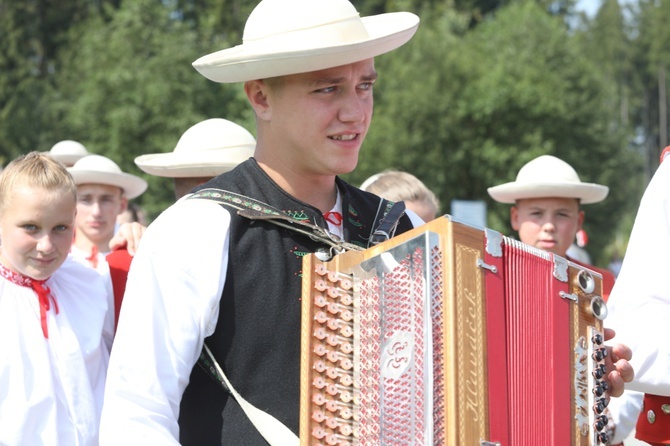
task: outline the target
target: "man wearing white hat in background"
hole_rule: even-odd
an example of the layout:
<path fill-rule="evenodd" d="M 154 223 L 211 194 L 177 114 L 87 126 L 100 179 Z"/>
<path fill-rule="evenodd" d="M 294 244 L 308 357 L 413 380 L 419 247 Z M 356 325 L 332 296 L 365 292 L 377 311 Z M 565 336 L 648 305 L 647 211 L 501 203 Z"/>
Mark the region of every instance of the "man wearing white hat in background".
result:
<path fill-rule="evenodd" d="M 133 199 L 141 195 L 147 189 L 147 182 L 141 178 L 134 175 L 123 172 L 115 162 L 108 158 L 100 155 L 89 155 L 80 159 L 68 170 L 73 177 L 77 186 L 77 209 L 75 238 L 72 251 L 74 257 L 103 273 L 106 272 L 105 257 L 110 251 L 110 242 L 115 234 L 117 216 L 125 210 L 129 199 Z"/>
<path fill-rule="evenodd" d="M 607 300 L 614 284 L 615 278 L 611 272 L 579 261 L 568 256 L 568 251 L 584 221 L 585 213 L 581 208 L 581 204 L 590 204 L 599 202 L 605 199 L 609 191 L 608 187 L 598 184 L 582 182 L 574 168 L 562 160 L 550 155 L 542 155 L 526 163 L 519 171 L 515 181 L 488 188 L 489 195 L 498 202 L 513 204 L 510 210 L 510 219 L 512 228 L 517 231 L 521 242 L 551 252 L 599 273 L 603 276 L 603 298 Z M 641 401 L 640 395 L 632 396 L 627 393 L 621 398 L 614 400 L 610 407 L 618 432 L 615 438 L 620 442 L 633 427 Z"/>
<path fill-rule="evenodd" d="M 75 162 L 85 156 L 90 155 L 84 145 L 76 141 L 70 140 L 64 140 L 55 144 L 47 153 L 51 157 L 62 163 L 67 167 L 73 166 Z"/>
<path fill-rule="evenodd" d="M 251 220 L 238 214 L 233 204 L 253 203 L 260 209 L 272 207 L 286 218 L 328 231 L 354 245 L 367 246 L 378 223 L 392 206 L 375 195 L 360 191 L 337 177 L 353 170 L 372 115 L 372 90 L 377 77 L 373 58 L 407 43 L 418 27 L 418 17 L 410 13 L 393 13 L 361 18 L 348 0 L 263 0 L 248 17 L 242 45 L 205 56 L 194 63 L 197 70 L 215 82 L 244 82 L 245 93 L 256 115 L 257 143 L 253 158 L 205 184 L 202 190 L 175 203 L 150 225 L 132 262 L 111 361 L 101 428 L 101 444 L 183 444 L 296 445 L 299 421 L 301 268 L 303 253 L 318 252 L 331 256 L 333 239 L 306 235 L 265 220 Z M 225 393 L 218 382 L 196 364 L 206 339 L 206 343 L 234 390 Z M 241 408 L 248 403 L 269 417 L 260 422 Z M 409 217 L 398 213 L 397 233 L 413 227 Z M 216 194 L 226 205 L 213 200 L 212 188 L 226 190 Z"/>
<path fill-rule="evenodd" d="M 79 159 L 68 171 L 74 179 L 77 186 L 77 213 L 75 219 L 75 236 L 71 251 L 72 257 L 79 262 L 96 270 L 105 278 L 112 301 L 109 307 L 115 310 L 109 312 L 109 317 L 116 323 L 119 307 L 120 298 L 113 294 L 114 289 L 110 274 L 110 269 L 106 257 L 116 243 L 128 243 L 133 252 L 144 228 L 137 223 L 123 224 L 114 242 L 117 216 L 125 210 L 129 199 L 136 198 L 146 190 L 147 182 L 137 176 L 122 172 L 118 165 L 109 158 L 99 155 L 89 155 Z"/>
<path fill-rule="evenodd" d="M 141 155 L 135 159 L 135 164 L 146 173 L 156 176 L 173 178 L 176 200 L 180 199 L 195 187 L 208 181 L 219 174 L 229 171 L 240 163 L 252 157 L 256 142 L 252 134 L 240 125 L 221 118 L 212 118 L 197 123 L 184 132 L 172 152 Z M 133 258 L 126 248 L 122 247 L 111 252 L 106 258 L 111 275 L 116 313 L 115 321 L 118 321 L 127 282 L 127 275 Z"/>

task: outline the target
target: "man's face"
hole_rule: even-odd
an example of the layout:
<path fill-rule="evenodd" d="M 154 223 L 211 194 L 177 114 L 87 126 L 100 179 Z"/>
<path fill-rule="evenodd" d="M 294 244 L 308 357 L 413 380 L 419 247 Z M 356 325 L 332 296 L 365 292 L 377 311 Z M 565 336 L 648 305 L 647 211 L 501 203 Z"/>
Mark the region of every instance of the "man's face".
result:
<path fill-rule="evenodd" d="M 87 238 L 95 244 L 108 244 L 114 234 L 117 215 L 123 212 L 127 206 L 127 199 L 122 196 L 122 191 L 119 187 L 99 184 L 84 184 L 77 187 L 77 199 L 76 232 L 75 237 L 79 237 L 80 232 Z"/>
<path fill-rule="evenodd" d="M 356 167 L 360 148 L 369 128 L 373 107 L 373 85 L 377 77 L 372 59 L 339 67 L 263 81 L 267 92 L 267 112 L 258 117 L 269 122 L 274 139 L 271 152 L 266 155 L 275 158 L 275 162 L 288 166 L 298 175 L 337 175 L 350 172 Z"/>
<path fill-rule="evenodd" d="M 568 249 L 574 240 L 577 232 L 582 226 L 584 214 L 580 209 L 578 200 L 571 198 L 557 198 L 539 198 L 518 200 L 515 206 L 511 207 L 511 222 L 513 229 L 517 231 L 522 242 L 540 249 L 546 250 L 565 257 Z"/>

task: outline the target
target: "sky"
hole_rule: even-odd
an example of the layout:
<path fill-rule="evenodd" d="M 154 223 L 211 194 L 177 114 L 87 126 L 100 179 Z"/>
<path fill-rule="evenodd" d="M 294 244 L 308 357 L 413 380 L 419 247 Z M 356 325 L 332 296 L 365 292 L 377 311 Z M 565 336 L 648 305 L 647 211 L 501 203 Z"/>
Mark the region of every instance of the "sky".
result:
<path fill-rule="evenodd" d="M 584 11 L 589 17 L 593 17 L 596 13 L 601 4 L 601 0 L 579 0 L 576 5 L 576 8 L 581 11 Z"/>

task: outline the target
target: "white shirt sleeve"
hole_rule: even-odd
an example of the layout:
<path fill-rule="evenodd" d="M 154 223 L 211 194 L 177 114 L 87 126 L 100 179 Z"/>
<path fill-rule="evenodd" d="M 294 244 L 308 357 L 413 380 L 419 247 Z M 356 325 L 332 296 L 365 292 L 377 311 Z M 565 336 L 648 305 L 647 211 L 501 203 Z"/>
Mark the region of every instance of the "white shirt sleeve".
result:
<path fill-rule="evenodd" d="M 206 337 L 213 333 L 218 319 L 219 303 L 225 281 L 228 257 L 230 213 L 218 204 L 202 200 L 181 200 L 163 213 L 146 231 L 130 269 L 124 300 L 111 356 L 101 424 L 101 445 L 178 444 L 179 432 L 178 421 L 181 398 Z"/>
<path fill-rule="evenodd" d="M 670 324 L 670 282 L 667 276 L 670 252 L 670 160 L 666 160 L 659 168 L 647 188 L 641 202 L 631 235 L 621 271 L 608 301 L 609 315 L 605 322 L 607 326 L 614 329 L 617 334 L 611 342 L 621 343 L 630 347 L 633 353 L 631 364 L 635 371 L 635 379 L 626 388 L 652 394 L 670 396 L 670 345 L 667 341 L 667 328 Z"/>
<path fill-rule="evenodd" d="M 609 444 L 619 444 L 629 437 L 635 428 L 640 413 L 642 409 L 644 394 L 630 390 L 626 390 L 622 396 L 617 398 L 611 398 L 608 407 L 610 417 L 615 427 L 614 436 L 610 439 Z"/>

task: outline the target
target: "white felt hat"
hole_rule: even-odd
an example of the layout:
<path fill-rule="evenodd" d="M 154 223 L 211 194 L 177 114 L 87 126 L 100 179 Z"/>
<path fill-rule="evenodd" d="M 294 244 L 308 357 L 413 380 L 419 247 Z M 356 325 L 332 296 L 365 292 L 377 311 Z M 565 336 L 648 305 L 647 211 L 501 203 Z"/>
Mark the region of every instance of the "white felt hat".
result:
<path fill-rule="evenodd" d="M 64 140 L 57 143 L 46 153 L 58 161 L 68 166 L 72 166 L 77 161 L 83 157 L 88 155 L 89 153 L 84 145 L 76 141 L 70 140 Z"/>
<path fill-rule="evenodd" d="M 579 199 L 582 204 L 590 204 L 604 200 L 608 194 L 609 187 L 592 183 L 583 183 L 574 169 L 567 163 L 551 155 L 543 155 L 525 164 L 519 171 L 515 181 L 488 188 L 488 193 L 494 200 L 504 203 L 514 203 L 520 199 L 554 197 Z"/>
<path fill-rule="evenodd" d="M 110 159 L 100 155 L 89 155 L 80 159 L 71 167 L 67 169 L 74 179 L 77 185 L 86 184 L 101 184 L 119 187 L 124 191 L 125 196 L 129 199 L 135 198 L 142 194 L 147 188 L 147 182 L 141 178 L 134 175 L 123 172 L 115 162 Z"/>
<path fill-rule="evenodd" d="M 196 60 L 193 65 L 201 74 L 213 81 L 225 83 L 238 82 L 320 70 L 365 60 L 390 51 L 406 43 L 415 34 L 420 18 L 409 12 L 387 13 L 361 18 L 353 5 L 347 0 L 262 0 L 251 13 L 245 25 L 242 44 L 237 46 L 209 54 Z"/>
<path fill-rule="evenodd" d="M 174 178 L 195 177 L 213 177 L 230 170 L 253 155 L 256 143 L 255 139 L 251 133 L 236 123 L 220 118 L 213 118 L 198 123 L 186 130 L 179 140 L 173 152 L 141 155 L 135 159 L 136 165 L 146 173 L 157 176 Z"/>

